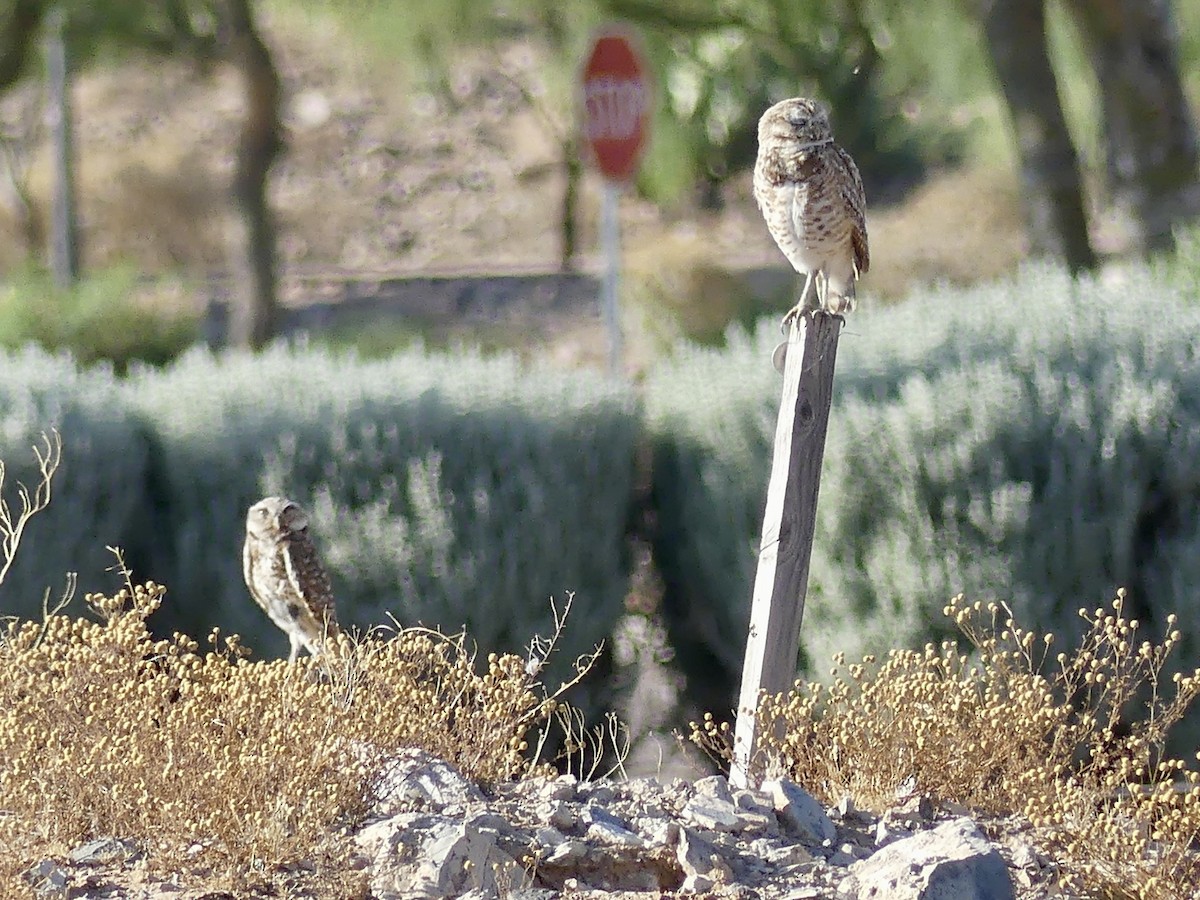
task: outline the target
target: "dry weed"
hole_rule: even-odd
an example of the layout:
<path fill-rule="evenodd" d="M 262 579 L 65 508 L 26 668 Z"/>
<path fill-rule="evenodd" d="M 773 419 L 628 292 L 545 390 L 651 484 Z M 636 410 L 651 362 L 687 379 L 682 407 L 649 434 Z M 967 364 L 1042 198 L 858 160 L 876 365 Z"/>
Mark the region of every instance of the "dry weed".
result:
<path fill-rule="evenodd" d="M 1200 775 L 1186 761 L 1164 757 L 1164 739 L 1200 691 L 1200 672 L 1174 676 L 1172 697 L 1167 698 L 1163 675 L 1166 659 L 1180 638 L 1172 615 L 1162 643 L 1138 640 L 1139 623 L 1122 616 L 1124 595 L 1120 592 L 1109 608 L 1079 611 L 1089 628 L 1077 650 L 1051 655 L 1054 639 L 1019 628 L 1005 604 L 964 604 L 960 596 L 944 610 L 976 647 L 975 655 L 961 654 L 953 641 L 919 651 L 892 650 L 880 665 L 871 657 L 855 665 L 836 658 L 829 686 L 799 681 L 788 694 L 764 696 L 759 709 L 760 751 L 752 764 L 752 775 L 788 774 L 828 804 L 849 793 L 860 805 L 879 810 L 892 804 L 901 785 L 990 814 L 1021 813 L 1029 819 L 1048 854 L 1060 862 L 1067 888 L 1157 899 L 1189 897 L 1200 876 Z M 692 740 L 726 763 L 731 759 L 731 728 L 708 717 L 692 726 Z"/>
<path fill-rule="evenodd" d="M 364 875 L 349 868 L 348 832 L 369 803 L 373 778 L 383 760 L 401 748 L 420 747 L 457 765 L 468 777 L 485 784 L 522 777 L 538 767 L 525 736 L 561 713 L 560 692 L 548 693 L 535 679 L 538 668 L 519 656 L 491 655 L 480 673 L 464 640 L 421 629 L 374 632 L 359 640 L 343 636 L 333 653 L 295 663 L 249 661 L 237 638 L 211 634 L 207 651 L 185 635 L 154 641 L 145 620 L 162 602 L 165 588 L 149 582 L 109 597 L 93 594 L 85 598 L 97 621 L 49 613 L 43 622 L 11 621 L 0 634 L 0 881 L 17 885 L 20 872 L 38 859 L 57 856 L 88 838 L 111 835 L 136 842 L 155 870 L 175 872 L 186 882 L 225 883 L 238 890 L 279 887 L 299 865 L 345 896 L 361 894 Z"/>
<path fill-rule="evenodd" d="M 25 484 L 17 482 L 17 493 L 20 503 L 20 509 L 16 514 L 4 496 L 6 469 L 4 462 L 0 459 L 0 558 L 0 584 L 2 584 L 12 565 L 26 527 L 30 519 L 49 505 L 53 478 L 61 462 L 61 438 L 57 431 L 52 431 L 49 435 L 42 433 L 42 445 L 33 448 L 39 469 L 39 480 L 32 493 Z"/>

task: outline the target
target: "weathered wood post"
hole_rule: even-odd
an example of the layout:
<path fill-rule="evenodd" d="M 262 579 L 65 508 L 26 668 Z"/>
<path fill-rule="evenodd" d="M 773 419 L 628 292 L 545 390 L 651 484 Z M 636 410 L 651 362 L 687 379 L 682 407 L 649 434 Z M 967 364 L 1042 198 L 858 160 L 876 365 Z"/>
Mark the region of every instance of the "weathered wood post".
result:
<path fill-rule="evenodd" d="M 772 462 L 735 729 L 734 760 L 729 780 L 736 786 L 748 787 L 750 766 L 758 744 L 756 710 L 761 693 L 783 693 L 794 681 L 816 518 L 817 503 L 839 336 L 843 318 L 816 311 L 796 317 L 789 332 L 781 403 L 777 423 Z"/>

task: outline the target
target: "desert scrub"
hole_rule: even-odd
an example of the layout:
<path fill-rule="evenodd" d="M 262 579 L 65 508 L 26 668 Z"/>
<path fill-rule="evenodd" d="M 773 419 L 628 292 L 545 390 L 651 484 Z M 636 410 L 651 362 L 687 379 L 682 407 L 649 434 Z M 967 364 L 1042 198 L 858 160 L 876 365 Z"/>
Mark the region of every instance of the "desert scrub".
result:
<path fill-rule="evenodd" d="M 17 272 L 0 285 L 0 346 L 16 349 L 33 342 L 51 351 L 69 350 L 81 364 L 108 362 L 121 374 L 135 361 L 161 365 L 176 356 L 201 337 L 200 323 L 184 285 L 173 279 L 148 280 L 139 276 L 133 268 L 114 268 L 87 276 L 69 289 L 56 288 L 49 273 L 31 269 Z"/>
<path fill-rule="evenodd" d="M 853 659 L 895 647 L 918 648 L 952 634 L 938 610 L 955 594 L 1008 602 L 1021 622 L 1072 644 L 1082 635 L 1077 598 L 1109 598 L 1119 586 L 1129 589 L 1127 610 L 1158 629 L 1172 610 L 1184 621 L 1196 619 L 1200 563 L 1200 346 L 1194 339 L 1200 315 L 1181 287 L 1138 268 L 1122 278 L 1072 280 L 1063 270 L 1031 265 L 1015 279 L 964 289 L 933 287 L 892 308 L 858 312 L 843 331 L 823 466 L 799 665 L 807 676 L 836 650 Z M 753 338 L 731 340 L 726 350 L 682 349 L 647 378 L 646 419 L 654 448 L 655 556 L 666 585 L 664 607 L 673 642 L 693 682 L 723 694 L 699 699 L 707 710 L 731 706 L 747 626 L 779 396 L 779 380 L 768 361 L 779 336 L 776 321 L 768 321 Z M 1162 316 L 1145 319 L 1130 291 L 1151 295 Z M 1196 637 L 1185 628 L 1177 658 L 1196 658 Z M 1195 746 L 1200 718 L 1193 718 L 1175 738 Z"/>
<path fill-rule="evenodd" d="M 311 512 L 314 536 L 331 577 L 342 621 L 366 627 L 394 616 L 402 623 L 464 628 L 486 653 L 512 650 L 549 626 L 547 597 L 578 596 L 562 659 L 550 663 L 558 678 L 567 676 L 560 664 L 606 639 L 620 615 L 628 583 L 627 535 L 639 425 L 637 400 L 629 386 L 594 375 L 525 368 L 514 356 L 484 358 L 467 351 L 450 357 L 414 349 L 386 360 L 369 361 L 304 347 L 275 345 L 257 356 L 193 351 L 162 371 L 143 372 L 130 380 L 131 400 L 155 430 L 154 473 L 164 537 L 147 575 L 172 586 L 172 604 L 162 611 L 173 629 L 201 635 L 214 626 L 241 634 L 258 655 L 282 652 L 286 642 L 246 597 L 239 552 L 246 508 L 265 494 L 292 496 Z"/>
<path fill-rule="evenodd" d="M 525 735 L 554 715 L 559 704 L 536 685 L 523 658 L 491 655 L 479 672 L 465 642 L 422 629 L 372 633 L 359 641 L 344 637 L 329 658 L 251 663 L 237 638 L 210 634 L 207 648 L 181 633 L 156 641 L 147 630 L 147 618 L 163 602 L 164 588 L 151 582 L 110 596 L 87 595 L 92 619 L 49 614 L 42 621 L 10 620 L 0 634 L 0 880 L 14 884 L 31 861 L 55 856 L 89 838 L 112 835 L 135 842 L 153 866 L 195 880 L 214 877 L 245 890 L 283 878 L 284 866 L 308 865 L 332 896 L 361 893 L 363 875 L 346 870 L 348 831 L 369 802 L 373 775 L 388 755 L 404 747 L 420 747 L 457 765 L 467 777 L 484 784 L 520 778 L 534 768 Z"/>
<path fill-rule="evenodd" d="M 67 572 L 78 572 L 85 591 L 115 586 L 104 570 L 113 562 L 104 546 L 121 545 L 139 571 L 155 534 L 153 511 L 146 489 L 151 443 L 147 429 L 131 408 L 121 380 L 102 367 L 82 368 L 67 354 L 52 355 L 34 346 L 12 353 L 0 349 L 0 458 L 6 465 L 9 502 L 15 502 L 18 483 L 34 488 L 41 478 L 38 461 L 31 448 L 42 446 L 45 432 L 55 431 L 65 449 L 54 480 L 53 503 L 28 525 L 25 543 L 0 587 L 0 616 L 40 617 L 45 591 L 59 595 Z"/>
<path fill-rule="evenodd" d="M 861 806 L 881 810 L 893 804 L 899 791 L 922 793 L 996 815 L 1020 814 L 1029 819 L 1046 853 L 1060 864 L 1065 888 L 1108 896 L 1133 896 L 1154 900 L 1190 897 L 1200 875 L 1200 775 L 1190 763 L 1165 756 L 1165 738 L 1200 691 L 1200 670 L 1164 679 L 1165 660 L 1181 639 L 1172 615 L 1161 643 L 1140 639 L 1141 623 L 1125 615 L 1123 592 L 1108 607 L 1077 611 L 1087 630 L 1076 649 L 1057 653 L 1054 638 L 1020 628 L 1004 604 L 967 604 L 958 596 L 943 610 L 975 647 L 965 655 L 952 640 L 920 650 L 892 650 L 881 661 L 869 656 L 852 665 L 836 655 L 828 684 L 800 681 L 786 694 L 764 695 L 759 707 L 760 749 L 750 767 L 757 777 L 787 774 L 829 805 L 848 793 Z M 731 760 L 731 728 L 710 716 L 692 726 L 692 740 L 727 764 Z"/>
<path fill-rule="evenodd" d="M 17 505 L 10 504 L 5 491 L 8 470 L 4 460 L 0 457 L 0 558 L 0 585 L 5 581 L 15 560 L 16 554 L 30 520 L 49 506 L 53 478 L 61 462 L 61 439 L 56 431 L 51 435 L 42 434 L 42 445 L 35 445 L 33 449 L 39 475 L 38 480 L 32 489 L 19 480 L 16 489 Z"/>
<path fill-rule="evenodd" d="M 780 279 L 777 292 L 756 288 L 742 271 L 714 259 L 710 237 L 688 232 L 672 231 L 657 241 L 631 246 L 627 253 L 627 272 L 622 281 L 622 304 L 631 346 L 630 355 L 638 365 L 646 366 L 669 354 L 684 341 L 707 346 L 722 346 L 732 323 L 749 329 L 764 313 L 787 306 L 793 285 L 791 279 Z"/>

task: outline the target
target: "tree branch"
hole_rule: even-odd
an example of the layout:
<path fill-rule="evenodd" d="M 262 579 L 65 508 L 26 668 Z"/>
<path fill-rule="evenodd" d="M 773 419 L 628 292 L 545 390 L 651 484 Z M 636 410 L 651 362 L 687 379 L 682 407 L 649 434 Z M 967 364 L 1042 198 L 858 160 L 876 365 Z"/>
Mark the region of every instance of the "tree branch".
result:
<path fill-rule="evenodd" d="M 0 459 L 0 555 L 4 556 L 0 567 L 0 585 L 4 580 L 13 563 L 26 526 L 33 516 L 47 507 L 51 499 L 51 481 L 61 462 L 61 438 L 57 431 L 51 431 L 52 437 L 42 433 L 44 447 L 34 446 L 34 452 L 38 462 L 40 477 L 32 495 L 25 484 L 18 482 L 17 486 L 21 509 L 15 516 L 3 494 L 5 471 L 5 464 Z"/>
<path fill-rule="evenodd" d="M 43 0 L 14 0 L 6 17 L 0 17 L 0 93 L 20 78 L 31 50 L 35 45 L 40 26 L 46 11 Z"/>

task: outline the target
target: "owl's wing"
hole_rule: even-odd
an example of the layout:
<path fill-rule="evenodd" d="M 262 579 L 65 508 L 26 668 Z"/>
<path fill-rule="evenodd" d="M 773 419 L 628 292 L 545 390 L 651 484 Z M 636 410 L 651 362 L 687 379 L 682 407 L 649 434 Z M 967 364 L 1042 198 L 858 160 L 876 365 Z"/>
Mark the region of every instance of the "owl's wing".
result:
<path fill-rule="evenodd" d="M 865 216 L 866 202 L 863 182 L 857 166 L 849 154 L 836 143 L 834 149 L 842 168 L 844 177 L 839 179 L 842 186 L 843 201 L 851 218 L 851 240 L 856 271 L 860 275 L 868 271 L 870 262 Z"/>
<path fill-rule="evenodd" d="M 245 583 L 252 598 L 264 611 L 269 611 L 268 599 L 263 597 L 257 589 L 257 579 L 254 574 L 253 551 L 251 539 L 248 535 L 243 545 L 243 571 Z"/>
<path fill-rule="evenodd" d="M 317 556 L 315 548 L 306 535 L 294 535 L 288 540 L 281 542 L 286 574 L 291 588 L 303 602 L 296 621 L 307 633 L 317 638 L 338 633 L 338 628 L 331 583 Z"/>

